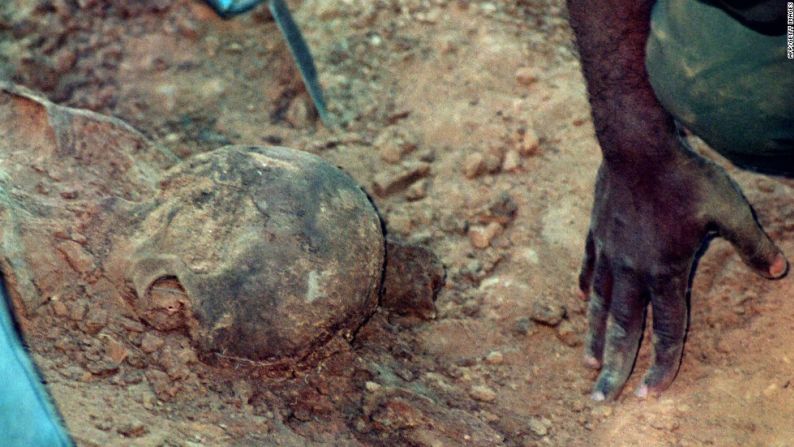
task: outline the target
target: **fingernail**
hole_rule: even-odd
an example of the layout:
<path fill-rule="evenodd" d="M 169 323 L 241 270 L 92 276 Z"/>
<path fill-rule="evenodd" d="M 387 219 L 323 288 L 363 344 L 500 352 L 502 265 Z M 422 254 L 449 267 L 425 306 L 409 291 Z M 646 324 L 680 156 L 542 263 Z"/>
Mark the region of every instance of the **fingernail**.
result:
<path fill-rule="evenodd" d="M 636 390 L 635 394 L 638 398 L 645 399 L 648 395 L 648 387 L 645 383 Z"/>
<path fill-rule="evenodd" d="M 585 355 L 583 359 L 583 362 L 586 367 L 597 370 L 600 369 L 601 365 L 600 361 L 599 361 L 594 357 L 589 355 Z"/>
<path fill-rule="evenodd" d="M 591 398 L 592 400 L 597 402 L 601 402 L 605 400 L 605 394 L 600 391 L 596 391 L 591 394 Z"/>
<path fill-rule="evenodd" d="M 788 266 L 787 262 L 785 258 L 782 254 L 777 254 L 776 258 L 772 264 L 769 269 L 769 273 L 772 277 L 777 278 L 784 274 L 786 271 Z"/>

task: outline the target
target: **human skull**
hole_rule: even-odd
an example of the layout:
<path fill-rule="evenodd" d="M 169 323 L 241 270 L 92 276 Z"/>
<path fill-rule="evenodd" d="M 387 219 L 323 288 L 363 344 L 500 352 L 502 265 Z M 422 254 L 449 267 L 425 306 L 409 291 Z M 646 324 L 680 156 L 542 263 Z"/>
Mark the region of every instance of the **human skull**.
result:
<path fill-rule="evenodd" d="M 384 237 L 376 210 L 360 187 L 346 174 L 314 155 L 284 148 L 229 146 L 185 160 L 166 173 L 160 183 L 161 190 L 133 236 L 133 249 L 128 277 L 137 292 L 135 307 L 145 321 L 160 331 L 187 330 L 200 351 L 258 360 L 301 359 L 336 334 L 346 335 L 358 328 L 373 312 L 377 304 L 384 260 Z"/>

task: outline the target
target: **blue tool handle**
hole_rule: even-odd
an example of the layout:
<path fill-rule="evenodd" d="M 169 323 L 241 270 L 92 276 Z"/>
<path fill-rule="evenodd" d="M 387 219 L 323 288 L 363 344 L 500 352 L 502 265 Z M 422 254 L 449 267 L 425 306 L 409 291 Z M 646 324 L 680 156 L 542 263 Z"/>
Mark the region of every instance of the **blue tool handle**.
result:
<path fill-rule="evenodd" d="M 58 414 L 47 393 L 33 364 L 29 358 L 18 334 L 10 310 L 10 304 L 4 280 L 0 274 L 0 445 L 7 447 L 74 447 L 73 443 L 63 427 Z"/>
<path fill-rule="evenodd" d="M 220 16 L 226 18 L 246 12 L 262 2 L 262 0 L 206 0 Z"/>

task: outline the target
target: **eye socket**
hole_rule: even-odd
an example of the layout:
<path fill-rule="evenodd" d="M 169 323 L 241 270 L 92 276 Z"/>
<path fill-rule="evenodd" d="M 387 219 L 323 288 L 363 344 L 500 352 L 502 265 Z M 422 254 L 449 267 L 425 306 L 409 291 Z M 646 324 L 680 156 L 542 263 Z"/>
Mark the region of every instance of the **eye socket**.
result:
<path fill-rule="evenodd" d="M 176 276 L 164 276 L 155 280 L 148 288 L 147 294 L 151 300 L 156 300 L 156 297 L 161 297 L 166 298 L 171 297 L 175 298 L 182 297 L 187 297 L 187 294 Z"/>
<path fill-rule="evenodd" d="M 189 303 L 189 297 L 176 276 L 163 276 L 154 281 L 147 290 L 145 300 L 145 309 L 142 316 L 149 324 L 159 330 L 167 331 L 177 329 L 185 326 L 186 322 L 185 320 L 186 316 L 184 311 Z"/>

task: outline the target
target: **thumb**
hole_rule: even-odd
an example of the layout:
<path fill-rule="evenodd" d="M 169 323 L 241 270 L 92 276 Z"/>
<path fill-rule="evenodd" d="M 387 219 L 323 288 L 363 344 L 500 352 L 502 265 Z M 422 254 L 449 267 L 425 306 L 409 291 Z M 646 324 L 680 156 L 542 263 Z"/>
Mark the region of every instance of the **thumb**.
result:
<path fill-rule="evenodd" d="M 741 204 L 733 200 L 734 206 L 730 206 L 729 212 L 723 212 L 715 222 L 718 229 L 719 235 L 730 241 L 735 247 L 746 264 L 752 268 L 760 275 L 770 279 L 776 279 L 784 277 L 788 270 L 788 263 L 783 253 L 775 244 L 764 231 L 758 222 L 751 206 L 741 197 Z"/>

